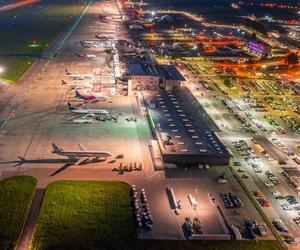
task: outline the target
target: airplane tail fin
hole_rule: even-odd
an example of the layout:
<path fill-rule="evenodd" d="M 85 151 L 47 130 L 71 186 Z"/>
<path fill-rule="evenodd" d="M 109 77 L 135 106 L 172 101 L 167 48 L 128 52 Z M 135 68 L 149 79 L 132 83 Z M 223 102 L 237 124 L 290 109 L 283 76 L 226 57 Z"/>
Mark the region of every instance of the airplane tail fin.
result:
<path fill-rule="evenodd" d="M 68 101 L 68 106 L 69 110 L 74 110 L 75 109 Z"/>
<path fill-rule="evenodd" d="M 90 90 L 94 90 L 94 86 L 90 80 L 87 84 L 87 86 L 88 86 L 92 89 Z"/>
<path fill-rule="evenodd" d="M 52 153 L 59 153 L 63 151 L 63 150 L 58 147 L 55 143 L 52 143 L 53 150 Z"/>
<path fill-rule="evenodd" d="M 80 98 L 82 98 L 82 96 L 76 89 L 75 93 L 75 97 Z"/>
<path fill-rule="evenodd" d="M 17 157 L 21 160 L 19 161 L 23 161 L 22 162 L 26 161 L 26 159 L 20 156 Z"/>

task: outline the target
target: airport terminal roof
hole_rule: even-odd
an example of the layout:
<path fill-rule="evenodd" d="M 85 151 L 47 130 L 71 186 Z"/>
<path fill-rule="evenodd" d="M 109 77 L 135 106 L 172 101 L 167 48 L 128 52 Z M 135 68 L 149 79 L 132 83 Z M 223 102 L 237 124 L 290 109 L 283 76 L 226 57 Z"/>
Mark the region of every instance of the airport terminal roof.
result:
<path fill-rule="evenodd" d="M 155 65 L 144 62 L 133 62 L 127 64 L 128 73 L 131 75 L 146 76 L 164 77 L 167 80 L 174 80 L 185 81 L 185 79 L 181 74 L 176 68 L 174 65 L 161 65 L 157 64 Z"/>
<path fill-rule="evenodd" d="M 155 122 L 159 128 L 161 140 L 172 143 L 164 145 L 167 154 L 180 155 L 184 156 L 186 158 L 177 158 L 181 161 L 187 161 L 189 156 L 199 157 L 198 158 L 200 162 L 205 158 L 202 157 L 210 157 L 212 161 L 216 157 L 224 157 L 229 159 L 229 154 L 224 146 L 217 137 L 214 132 L 207 129 L 205 130 L 200 129 L 194 124 L 195 122 L 185 111 L 184 107 L 181 102 L 181 98 L 173 91 L 164 92 L 163 90 L 154 95 L 150 93 L 145 93 L 146 99 L 150 102 L 154 101 L 156 104 L 156 108 L 149 108 L 150 112 Z"/>

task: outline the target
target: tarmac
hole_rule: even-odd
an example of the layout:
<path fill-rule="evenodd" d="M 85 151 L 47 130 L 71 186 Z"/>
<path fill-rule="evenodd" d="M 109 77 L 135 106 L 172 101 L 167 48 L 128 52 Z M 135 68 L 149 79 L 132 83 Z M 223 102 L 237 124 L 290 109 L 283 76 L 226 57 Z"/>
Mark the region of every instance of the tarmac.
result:
<path fill-rule="evenodd" d="M 95 33 L 105 34 L 105 30 L 117 32 L 114 25 L 110 28 L 108 24 L 101 24 L 97 18 L 100 13 L 118 17 L 118 10 L 115 2 L 106 1 L 104 2 L 94 2 L 83 17 L 77 27 L 65 42 L 56 57 L 48 59 L 40 59 L 26 74 L 19 83 L 5 87 L 5 91 L 0 94 L 6 105 L 1 114 L 7 121 L 5 126 L 0 129 L 0 169 L 1 179 L 11 176 L 20 175 L 32 175 L 38 179 L 38 189 L 45 189 L 49 183 L 59 180 L 119 180 L 136 185 L 137 189 L 145 188 L 148 198 L 149 205 L 154 221 L 153 230 L 149 231 L 138 230 L 138 238 L 173 239 L 186 239 L 182 226 L 185 217 L 191 217 L 198 216 L 204 225 L 204 231 L 210 234 L 220 234 L 224 233 L 223 223 L 215 208 L 216 204 L 221 207 L 229 224 L 238 225 L 242 230 L 245 217 L 262 221 L 259 215 L 226 167 L 217 167 L 213 169 L 193 172 L 180 171 L 171 173 L 172 178 L 163 171 L 155 171 L 153 166 L 149 149 L 152 137 L 150 129 L 145 116 L 141 112 L 135 97 L 111 96 L 109 101 L 87 104 L 92 108 L 104 108 L 111 111 L 112 115 L 119 115 L 118 122 L 108 121 L 95 121 L 91 124 L 72 124 L 68 122 L 73 119 L 67 108 L 67 103 L 80 104 L 75 100 L 73 91 L 61 85 L 61 80 L 70 81 L 65 72 L 65 68 L 72 72 L 91 73 L 94 68 L 111 69 L 111 56 L 103 51 L 91 51 L 98 56 L 94 61 L 73 56 L 75 51 L 81 53 L 80 40 L 89 39 L 94 39 Z M 125 157 L 121 159 L 114 158 L 99 162 L 92 162 L 84 165 L 74 166 L 67 163 L 65 158 L 51 154 L 53 142 L 65 149 L 78 149 L 77 143 L 81 143 L 89 150 L 103 150 L 112 152 L 116 156 L 121 154 Z M 232 191 L 238 194 L 245 205 L 238 215 L 233 214 L 232 210 L 225 209 L 221 201 L 219 192 Z M 170 207 L 165 190 L 170 186 L 174 188 L 183 205 L 181 215 L 177 216 Z M 121 162 L 124 165 L 132 163 L 142 164 L 142 170 L 121 173 L 112 170 L 119 167 Z M 195 193 L 196 189 L 198 194 L 199 210 L 195 211 L 188 203 L 187 194 Z M 224 170 L 230 180 L 228 184 L 218 184 L 216 179 Z M 137 122 L 125 120 L 133 116 L 137 118 Z M 30 223 L 31 228 L 27 228 L 28 232 L 32 232 L 34 223 Z M 216 203 L 211 202 L 211 197 L 216 197 Z M 23 163 L 18 157 L 28 160 Z M 117 21 L 115 25 L 121 25 Z M 272 238 L 269 233 L 268 239 Z"/>

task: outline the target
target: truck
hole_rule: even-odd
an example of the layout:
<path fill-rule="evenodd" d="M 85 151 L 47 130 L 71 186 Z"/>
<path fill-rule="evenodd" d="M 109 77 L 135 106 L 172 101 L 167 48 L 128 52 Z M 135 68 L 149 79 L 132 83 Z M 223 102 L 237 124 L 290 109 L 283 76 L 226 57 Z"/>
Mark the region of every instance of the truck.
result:
<path fill-rule="evenodd" d="M 267 234 L 267 228 L 265 224 L 259 224 L 258 227 L 259 234 L 262 236 L 266 236 Z"/>
<path fill-rule="evenodd" d="M 242 238 L 242 236 L 239 230 L 236 226 L 232 225 L 229 227 L 231 227 L 234 237 L 236 240 L 241 240 Z"/>
<path fill-rule="evenodd" d="M 195 209 L 197 209 L 197 202 L 195 198 L 196 197 L 194 197 L 190 194 L 188 194 L 188 198 L 192 207 Z"/>

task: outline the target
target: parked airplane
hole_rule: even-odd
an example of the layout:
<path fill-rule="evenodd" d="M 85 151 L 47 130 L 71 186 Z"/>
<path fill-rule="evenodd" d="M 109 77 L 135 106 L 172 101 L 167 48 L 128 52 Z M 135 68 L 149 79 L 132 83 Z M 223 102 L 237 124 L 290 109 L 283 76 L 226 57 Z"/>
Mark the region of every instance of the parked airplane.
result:
<path fill-rule="evenodd" d="M 91 40 L 82 40 L 80 41 L 81 45 L 87 44 L 85 45 L 93 45 L 98 43 L 98 42 L 96 39 L 95 41 Z"/>
<path fill-rule="evenodd" d="M 78 91 L 76 89 L 75 93 L 76 95 L 74 96 L 85 101 L 93 102 L 94 101 L 104 101 L 108 99 L 109 99 L 109 97 L 104 95 L 101 93 L 91 93 L 90 91 L 88 95 L 82 94 Z"/>
<path fill-rule="evenodd" d="M 69 103 L 68 102 L 69 111 L 73 113 L 80 114 L 85 114 L 85 116 L 90 116 L 94 117 L 97 114 L 109 114 L 109 111 L 105 109 L 88 109 L 90 108 L 79 109 L 74 107 Z"/>
<path fill-rule="evenodd" d="M 65 71 L 67 75 L 68 76 L 75 80 L 82 80 L 86 79 L 93 78 L 93 74 L 82 74 L 76 73 L 78 74 L 71 74 L 66 68 Z"/>
<path fill-rule="evenodd" d="M 68 157 L 70 159 L 78 158 L 78 159 L 75 163 L 75 165 L 78 165 L 86 161 L 91 158 L 96 159 L 104 157 L 108 157 L 113 156 L 113 154 L 107 151 L 88 151 L 85 147 L 78 143 L 80 151 L 66 151 L 60 148 L 54 143 L 52 143 L 53 150 L 52 153 Z"/>
<path fill-rule="evenodd" d="M 94 45 L 86 44 L 81 45 L 85 48 L 98 48 L 98 45 L 92 44 Z"/>
<path fill-rule="evenodd" d="M 79 83 L 81 82 L 77 83 L 79 82 L 72 83 L 68 83 L 63 80 L 62 81 L 62 85 L 65 85 L 71 88 L 72 89 L 82 89 L 86 88 L 91 89 L 94 87 L 93 84 L 89 83 L 91 82 Z"/>
<path fill-rule="evenodd" d="M 76 52 L 73 54 L 79 57 L 90 59 L 95 59 L 97 56 L 94 54 L 80 54 Z"/>
<path fill-rule="evenodd" d="M 103 40 L 107 40 L 108 39 L 107 36 L 95 34 L 95 37 L 98 39 Z"/>
<path fill-rule="evenodd" d="M 112 35 L 108 35 L 108 36 L 103 35 L 95 34 L 95 38 L 96 38 L 100 40 L 105 40 L 105 41 L 109 40 L 113 40 L 116 38 Z"/>

